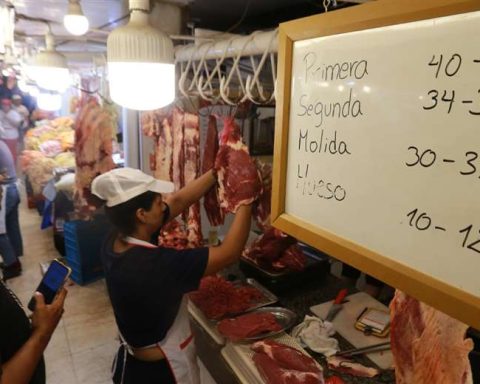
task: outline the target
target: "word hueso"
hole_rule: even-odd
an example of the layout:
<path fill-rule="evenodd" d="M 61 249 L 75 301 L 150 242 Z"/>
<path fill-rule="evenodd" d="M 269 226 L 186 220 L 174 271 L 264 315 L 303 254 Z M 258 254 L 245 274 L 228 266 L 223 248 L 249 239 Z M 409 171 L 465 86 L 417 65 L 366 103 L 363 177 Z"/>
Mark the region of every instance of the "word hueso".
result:
<path fill-rule="evenodd" d="M 317 120 L 315 124 L 316 127 L 321 127 L 326 118 L 336 119 L 352 117 L 355 118 L 363 114 L 361 101 L 352 96 L 353 89 L 350 89 L 348 98 L 346 100 L 338 102 L 326 102 L 317 99 L 312 102 L 308 101 L 308 95 L 304 94 L 299 97 L 299 111 L 296 116 L 316 116 Z"/>

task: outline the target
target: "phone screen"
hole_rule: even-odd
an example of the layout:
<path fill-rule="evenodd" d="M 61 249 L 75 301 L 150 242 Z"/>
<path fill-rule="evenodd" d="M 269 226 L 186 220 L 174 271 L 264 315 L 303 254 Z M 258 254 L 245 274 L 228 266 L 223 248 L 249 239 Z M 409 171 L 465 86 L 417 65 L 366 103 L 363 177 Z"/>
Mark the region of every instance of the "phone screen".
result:
<path fill-rule="evenodd" d="M 51 304 L 55 296 L 58 291 L 63 285 L 66 278 L 70 272 L 68 268 L 59 262 L 54 260 L 51 263 L 48 269 L 38 287 L 36 291 L 37 291 L 43 294 L 46 304 Z M 35 307 L 35 299 L 33 296 L 28 305 L 28 308 L 33 311 Z"/>

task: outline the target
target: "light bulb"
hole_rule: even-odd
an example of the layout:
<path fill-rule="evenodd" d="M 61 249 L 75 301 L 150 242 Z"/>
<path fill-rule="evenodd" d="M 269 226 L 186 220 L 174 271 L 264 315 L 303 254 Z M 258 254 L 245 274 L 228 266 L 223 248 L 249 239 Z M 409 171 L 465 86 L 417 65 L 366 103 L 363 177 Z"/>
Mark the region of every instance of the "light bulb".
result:
<path fill-rule="evenodd" d="M 47 111 L 57 111 L 61 108 L 62 102 L 61 97 L 59 94 L 53 93 L 40 93 L 37 98 L 37 100 L 38 108 Z"/>
<path fill-rule="evenodd" d="M 107 55 L 110 95 L 113 101 L 126 108 L 137 110 L 151 110 L 160 108 L 172 102 L 175 96 L 175 81 L 174 50 L 172 41 L 165 33 L 150 26 L 148 20 L 150 5 L 148 0 L 130 0 L 129 7 L 131 12 L 129 24 L 116 29 L 110 33 L 107 42 Z"/>
<path fill-rule="evenodd" d="M 64 18 L 64 25 L 68 32 L 74 35 L 80 36 L 84 34 L 88 31 L 89 27 L 89 22 L 84 14 L 80 4 L 79 0 L 69 0 L 68 10 Z"/>
<path fill-rule="evenodd" d="M 82 15 L 70 14 L 64 15 L 64 25 L 68 32 L 74 35 L 78 36 L 83 35 L 88 31 L 89 27 L 89 22 L 86 16 Z"/>
<path fill-rule="evenodd" d="M 174 64 L 150 63 L 120 62 L 108 62 L 108 73 L 110 88 L 110 95 L 113 101 L 122 106 L 130 109 L 139 110 L 151 110 L 160 108 L 171 103 L 175 97 L 175 69 Z"/>

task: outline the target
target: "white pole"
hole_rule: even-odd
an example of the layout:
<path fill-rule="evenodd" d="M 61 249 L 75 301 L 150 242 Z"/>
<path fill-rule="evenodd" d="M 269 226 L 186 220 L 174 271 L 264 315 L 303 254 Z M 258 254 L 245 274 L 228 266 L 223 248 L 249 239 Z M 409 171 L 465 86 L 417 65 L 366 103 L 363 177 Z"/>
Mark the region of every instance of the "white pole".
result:
<path fill-rule="evenodd" d="M 268 49 L 268 53 L 274 53 L 278 51 L 278 39 L 276 39 L 270 44 L 272 38 L 276 31 L 274 30 L 265 32 L 257 32 L 251 35 L 236 37 L 231 41 L 226 39 L 213 43 L 206 42 L 201 44 L 193 44 L 177 47 L 175 51 L 175 61 L 178 62 L 193 60 L 191 61 L 197 61 L 202 59 L 206 53 L 205 59 L 210 60 L 225 57 L 235 57 L 241 52 L 244 56 L 261 55 Z M 247 46 L 242 50 L 245 44 L 248 40 L 251 40 Z"/>

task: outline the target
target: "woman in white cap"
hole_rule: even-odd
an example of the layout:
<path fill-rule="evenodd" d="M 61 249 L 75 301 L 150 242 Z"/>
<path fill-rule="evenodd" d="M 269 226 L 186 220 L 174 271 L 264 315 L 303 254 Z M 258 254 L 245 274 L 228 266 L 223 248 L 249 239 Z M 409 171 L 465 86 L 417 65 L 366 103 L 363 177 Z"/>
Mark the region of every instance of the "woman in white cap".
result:
<path fill-rule="evenodd" d="M 198 384 L 200 380 L 194 344 L 187 313 L 185 293 L 197 289 L 201 278 L 206 275 L 213 274 L 237 260 L 243 249 L 249 234 L 251 219 L 251 205 L 244 205 L 239 208 L 232 224 L 221 246 L 181 250 L 158 247 L 149 240 L 170 218 L 174 218 L 203 196 L 216 182 L 216 171 L 211 170 L 175 193 L 173 183 L 157 180 L 136 169 L 124 168 L 113 170 L 97 177 L 92 184 L 92 193 L 106 201 L 106 213 L 117 231 L 106 241 L 102 253 L 108 290 L 122 341 L 114 364 L 113 381 L 117 383 Z M 251 184 L 260 182 L 254 179 Z"/>

